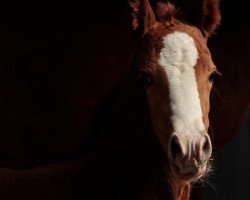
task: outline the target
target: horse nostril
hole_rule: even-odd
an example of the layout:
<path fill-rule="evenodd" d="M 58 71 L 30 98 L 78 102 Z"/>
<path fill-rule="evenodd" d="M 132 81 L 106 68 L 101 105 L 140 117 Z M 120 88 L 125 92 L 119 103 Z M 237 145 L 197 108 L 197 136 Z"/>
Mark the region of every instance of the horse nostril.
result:
<path fill-rule="evenodd" d="M 209 151 L 210 146 L 209 143 L 208 139 L 206 138 L 202 148 L 203 151 L 205 152 Z"/>
<path fill-rule="evenodd" d="M 202 147 L 202 151 L 206 154 L 210 154 L 211 152 L 211 145 L 210 141 L 209 136 L 208 137 L 206 134 L 204 143 Z"/>
<path fill-rule="evenodd" d="M 203 143 L 199 148 L 198 146 L 197 153 L 197 159 L 198 161 L 202 161 L 202 164 L 207 161 L 210 157 L 212 152 L 212 149 L 210 139 L 208 135 L 205 135 L 205 140 L 204 138 Z"/>
<path fill-rule="evenodd" d="M 171 140 L 170 141 L 170 157 L 174 160 L 176 160 L 178 156 L 178 155 L 182 155 L 182 150 L 180 142 L 177 136 L 172 136 Z"/>

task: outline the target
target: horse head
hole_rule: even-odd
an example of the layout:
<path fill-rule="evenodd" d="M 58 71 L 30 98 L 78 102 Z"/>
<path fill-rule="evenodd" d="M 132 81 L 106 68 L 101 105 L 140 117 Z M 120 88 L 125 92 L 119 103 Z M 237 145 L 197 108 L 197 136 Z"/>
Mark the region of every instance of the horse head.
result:
<path fill-rule="evenodd" d="M 211 55 L 207 46 L 207 38 L 212 34 L 219 22 L 220 18 L 219 13 L 213 12 L 210 17 L 210 24 L 208 23 L 203 24 L 199 23 L 188 24 L 183 20 L 174 5 L 170 3 L 157 3 L 153 6 L 146 0 L 141 1 L 131 1 L 130 4 L 132 8 L 133 28 L 139 32 L 141 38 L 138 46 L 135 60 L 141 82 L 143 83 L 154 130 L 169 161 L 171 170 L 173 177 L 181 181 L 190 182 L 198 179 L 209 171 L 209 162 L 212 152 L 212 146 L 210 137 L 208 133 L 209 124 L 209 120 L 208 116 L 210 107 L 209 100 L 210 92 L 212 88 L 214 78 L 218 72 L 215 65 L 212 60 Z M 211 16 L 217 14 L 216 18 Z"/>

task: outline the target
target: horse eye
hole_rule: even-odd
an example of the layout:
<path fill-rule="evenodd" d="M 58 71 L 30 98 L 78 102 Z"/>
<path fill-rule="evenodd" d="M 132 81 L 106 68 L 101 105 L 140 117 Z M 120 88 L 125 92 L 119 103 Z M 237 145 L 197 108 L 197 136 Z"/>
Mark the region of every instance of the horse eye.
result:
<path fill-rule="evenodd" d="M 217 75 L 217 71 L 213 71 L 209 76 L 208 79 L 211 83 L 214 82 L 215 79 Z"/>
<path fill-rule="evenodd" d="M 139 78 L 143 85 L 148 86 L 150 86 L 152 84 L 152 80 L 150 76 L 146 74 L 142 74 Z"/>

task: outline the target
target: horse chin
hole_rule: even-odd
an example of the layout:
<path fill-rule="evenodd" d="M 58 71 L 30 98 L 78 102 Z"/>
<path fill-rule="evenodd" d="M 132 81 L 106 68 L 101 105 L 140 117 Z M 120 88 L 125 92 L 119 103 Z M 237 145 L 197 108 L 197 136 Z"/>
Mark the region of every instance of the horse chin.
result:
<path fill-rule="evenodd" d="M 182 170 L 178 167 L 174 165 L 172 167 L 172 171 L 175 177 L 181 182 L 194 182 L 198 180 L 199 179 L 204 176 L 205 173 L 206 175 L 207 169 L 208 169 L 207 164 L 203 166 L 198 168 L 196 166 L 196 168 L 189 171 L 181 172 L 184 170 Z"/>

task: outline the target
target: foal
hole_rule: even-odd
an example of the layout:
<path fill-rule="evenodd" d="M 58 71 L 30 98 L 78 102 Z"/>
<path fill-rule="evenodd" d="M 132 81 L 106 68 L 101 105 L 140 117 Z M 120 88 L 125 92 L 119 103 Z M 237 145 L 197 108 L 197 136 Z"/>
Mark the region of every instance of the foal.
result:
<path fill-rule="evenodd" d="M 169 3 L 157 3 L 154 12 L 148 1 L 143 1 L 139 3 L 131 2 L 134 29 L 142 28 L 143 32 L 142 40 L 139 44 L 136 61 L 141 77 L 143 81 L 154 130 L 169 161 L 170 166 L 167 174 L 169 181 L 173 186 L 174 199 L 189 199 L 190 188 L 190 184 L 204 176 L 210 169 L 209 162 L 212 152 L 212 147 L 210 138 L 208 134 L 209 121 L 208 116 L 210 107 L 209 98 L 214 76 L 218 73 L 212 59 L 206 44 L 207 39 L 197 27 L 186 24 L 175 18 L 175 7 Z M 140 28 L 140 19 L 142 25 Z"/>

